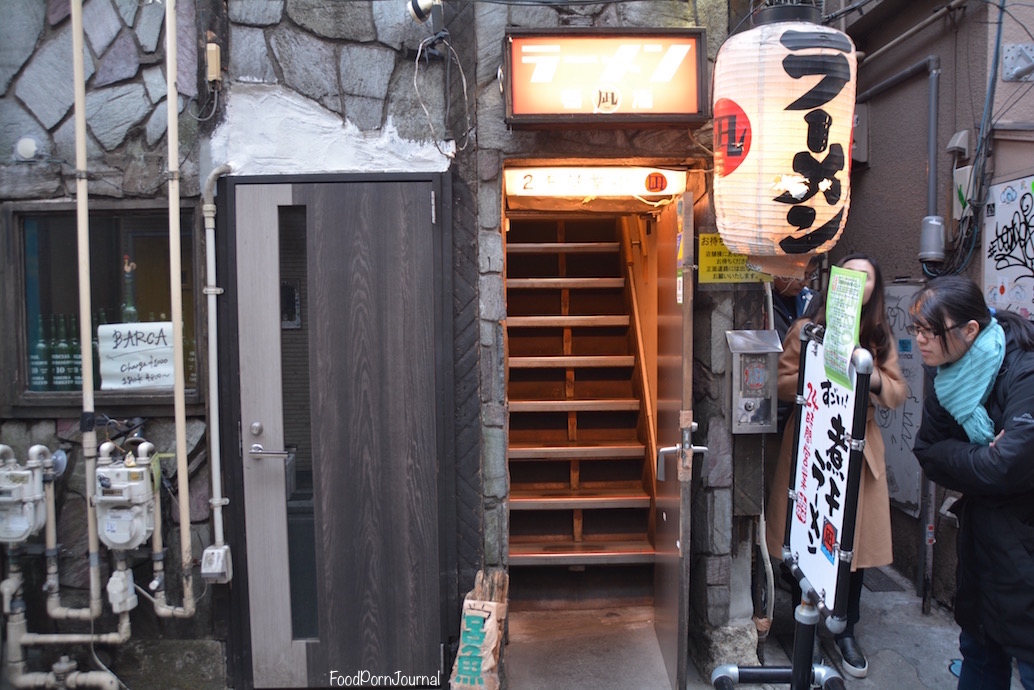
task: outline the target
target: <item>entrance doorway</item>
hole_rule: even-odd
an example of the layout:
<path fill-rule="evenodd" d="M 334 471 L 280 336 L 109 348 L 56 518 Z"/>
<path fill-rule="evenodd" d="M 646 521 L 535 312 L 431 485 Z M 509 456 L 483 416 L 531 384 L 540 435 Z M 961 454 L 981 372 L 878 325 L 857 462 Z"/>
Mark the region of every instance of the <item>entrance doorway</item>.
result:
<path fill-rule="evenodd" d="M 253 687 L 304 687 L 341 685 L 358 673 L 433 679 L 442 672 L 447 626 L 443 612 L 456 607 L 448 591 L 447 508 L 452 502 L 442 477 L 450 473 L 449 409 L 451 329 L 448 318 L 450 234 L 434 204 L 443 197 L 439 176 L 355 177 L 336 180 L 269 182 L 255 179 L 234 181 L 227 191 L 232 210 L 227 251 L 233 256 L 230 284 L 236 335 L 233 359 L 239 373 L 228 418 L 240 420 L 239 445 L 245 549 L 234 585 L 245 586 L 247 618 L 241 624 Z"/>
<path fill-rule="evenodd" d="M 678 288 L 679 234 L 684 225 L 692 242 L 692 205 L 672 203 L 649 214 L 614 211 L 602 213 L 536 211 L 523 199 L 521 211 L 508 213 L 506 239 L 508 463 L 511 486 L 509 552 L 511 610 L 654 606 L 657 635 L 673 687 L 685 687 L 687 661 L 688 517 L 688 478 L 678 470 L 679 457 L 658 452 L 682 442 L 681 423 L 690 419 L 691 385 L 681 363 L 691 361 L 691 329 L 685 326 Z"/>

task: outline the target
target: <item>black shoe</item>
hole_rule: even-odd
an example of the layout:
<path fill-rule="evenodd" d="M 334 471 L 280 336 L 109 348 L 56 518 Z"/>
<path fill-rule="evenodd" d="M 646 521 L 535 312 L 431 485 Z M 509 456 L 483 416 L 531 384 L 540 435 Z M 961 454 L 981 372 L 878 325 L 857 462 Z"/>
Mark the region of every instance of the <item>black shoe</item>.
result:
<path fill-rule="evenodd" d="M 846 636 L 837 639 L 836 644 L 842 655 L 843 667 L 844 672 L 856 678 L 863 678 L 867 675 L 868 667 L 867 661 L 865 656 L 857 642 L 852 636 Z"/>

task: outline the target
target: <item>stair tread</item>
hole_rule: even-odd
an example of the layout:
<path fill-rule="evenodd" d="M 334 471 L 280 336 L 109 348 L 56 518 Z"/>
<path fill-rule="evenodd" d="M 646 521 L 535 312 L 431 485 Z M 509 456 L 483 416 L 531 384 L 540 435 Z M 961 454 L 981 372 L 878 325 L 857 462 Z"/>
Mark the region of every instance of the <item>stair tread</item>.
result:
<path fill-rule="evenodd" d="M 626 326 L 630 325 L 630 317 L 626 315 L 558 315 L 512 316 L 508 317 L 506 322 L 508 328 L 521 327 L 577 327 Z"/>
<path fill-rule="evenodd" d="M 641 540 L 561 542 L 510 542 L 509 553 L 509 561 L 511 565 L 564 565 L 626 563 L 650 563 L 654 561 L 655 549 L 645 538 Z"/>
<path fill-rule="evenodd" d="M 559 253 L 592 253 L 617 252 L 620 248 L 619 242 L 574 242 L 562 243 L 558 242 L 536 243 L 520 243 L 512 242 L 507 244 L 507 254 L 525 254 L 534 253 L 538 254 Z"/>
<path fill-rule="evenodd" d="M 640 409 L 640 401 L 635 398 L 616 398 L 608 399 L 597 398 L 593 399 L 538 400 L 509 400 L 509 408 L 511 412 L 554 411 L 635 411 Z"/>
<path fill-rule="evenodd" d="M 608 459 L 606 458 L 639 459 L 644 458 L 645 444 L 633 442 L 580 443 L 574 442 L 563 444 L 548 444 L 550 445 L 510 442 L 507 456 L 511 459 L 546 459 L 577 458 Z"/>
<path fill-rule="evenodd" d="M 508 361 L 510 368 L 580 367 L 632 367 L 635 361 L 634 355 L 549 355 L 547 356 L 509 356 Z"/>
<path fill-rule="evenodd" d="M 625 488 L 569 489 L 512 489 L 510 493 L 510 510 L 545 510 L 582 509 L 648 508 L 650 504 L 650 495 L 641 489 Z"/>
<path fill-rule="evenodd" d="M 624 278 L 618 277 L 581 277 L 577 278 L 565 277 L 561 278 L 550 277 L 548 278 L 507 278 L 506 283 L 506 288 L 548 288 L 552 289 L 563 288 L 619 288 L 624 286 Z"/>

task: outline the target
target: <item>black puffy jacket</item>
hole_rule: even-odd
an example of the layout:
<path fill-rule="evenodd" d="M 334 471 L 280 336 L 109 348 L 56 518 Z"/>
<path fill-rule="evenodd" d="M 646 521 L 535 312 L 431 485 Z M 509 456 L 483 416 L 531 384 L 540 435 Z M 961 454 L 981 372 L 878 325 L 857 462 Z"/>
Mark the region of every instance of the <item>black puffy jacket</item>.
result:
<path fill-rule="evenodd" d="M 986 406 L 997 433 L 1005 432 L 991 447 L 971 444 L 962 428 L 940 404 L 931 386 L 925 399 L 923 420 L 913 449 L 928 478 L 949 489 L 964 493 L 952 509 L 959 518 L 957 579 L 954 616 L 962 628 L 981 639 L 987 635 L 1015 657 L 1034 663 L 1034 352 L 1022 351 L 1009 334 L 1008 324 L 1002 324 L 1006 331 L 1006 354 Z"/>

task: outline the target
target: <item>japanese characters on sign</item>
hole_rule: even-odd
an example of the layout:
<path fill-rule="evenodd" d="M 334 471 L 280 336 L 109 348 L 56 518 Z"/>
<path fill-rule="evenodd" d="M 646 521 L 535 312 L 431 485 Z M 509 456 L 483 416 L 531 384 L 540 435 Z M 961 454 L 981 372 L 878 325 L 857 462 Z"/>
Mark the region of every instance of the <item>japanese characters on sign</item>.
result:
<path fill-rule="evenodd" d="M 700 284 L 713 283 L 721 284 L 726 283 L 760 282 L 772 280 L 770 275 L 755 271 L 748 267 L 746 256 L 730 252 L 723 242 L 720 235 L 715 233 L 700 233 L 699 238 L 698 260 L 699 270 L 698 276 Z"/>
<path fill-rule="evenodd" d="M 725 243 L 734 253 L 759 256 L 811 254 L 830 250 L 845 226 L 849 202 L 850 146 L 854 111 L 856 58 L 850 37 L 836 30 L 804 22 L 776 22 L 731 36 L 722 46 L 716 60 L 713 95 L 715 172 L 714 191 L 716 222 Z"/>
<path fill-rule="evenodd" d="M 464 603 L 462 617 L 458 652 L 450 679 L 450 687 L 455 688 L 471 687 L 480 690 L 497 690 L 499 686 L 498 659 L 502 632 L 502 621 L 505 617 L 506 603 L 481 601 L 467 599 Z"/>
<path fill-rule="evenodd" d="M 826 299 L 825 361 L 826 372 L 829 377 L 848 389 L 853 387 L 849 375 L 849 369 L 854 350 L 859 341 L 859 325 L 865 284 L 867 277 L 865 273 L 836 266 L 832 266 Z"/>
<path fill-rule="evenodd" d="M 601 167 L 554 166 L 550 167 L 516 167 L 505 169 L 504 174 L 507 196 L 592 197 L 674 195 L 683 193 L 686 189 L 687 178 L 686 171 L 644 167 L 626 166 Z"/>
<path fill-rule="evenodd" d="M 802 570 L 830 610 L 834 609 L 837 586 L 839 556 L 848 492 L 851 430 L 854 422 L 855 395 L 853 391 L 828 378 L 823 363 L 823 344 L 817 341 L 808 341 L 803 374 L 804 403 L 798 423 L 800 432 L 792 477 L 795 496 L 791 512 L 789 548 Z"/>
<path fill-rule="evenodd" d="M 704 119 L 703 96 L 704 35 L 701 29 L 679 29 L 624 32 L 566 27 L 562 31 L 542 30 L 510 30 L 504 40 L 505 72 L 503 80 L 508 124 L 558 124 L 584 122 L 637 122 L 678 123 Z"/>

